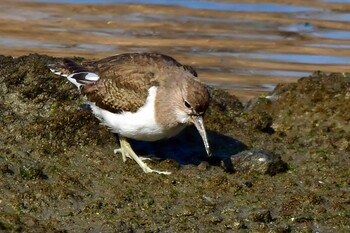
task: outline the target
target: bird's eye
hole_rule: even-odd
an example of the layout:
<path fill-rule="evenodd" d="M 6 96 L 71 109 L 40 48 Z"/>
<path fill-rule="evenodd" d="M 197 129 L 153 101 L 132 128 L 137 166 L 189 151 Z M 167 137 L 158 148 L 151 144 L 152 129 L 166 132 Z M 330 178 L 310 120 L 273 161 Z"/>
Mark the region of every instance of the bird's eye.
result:
<path fill-rule="evenodd" d="M 191 107 L 191 106 L 186 100 L 184 101 L 185 107 L 190 109 Z"/>

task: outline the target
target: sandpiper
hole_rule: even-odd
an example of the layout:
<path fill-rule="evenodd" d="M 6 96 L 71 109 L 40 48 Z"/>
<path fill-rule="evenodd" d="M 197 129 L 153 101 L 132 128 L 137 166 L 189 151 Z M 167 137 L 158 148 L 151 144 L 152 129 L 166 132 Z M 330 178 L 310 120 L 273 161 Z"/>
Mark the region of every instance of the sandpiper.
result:
<path fill-rule="evenodd" d="M 127 53 L 92 61 L 87 61 L 80 64 L 68 58 L 63 58 L 63 64 L 52 66 L 51 71 L 59 75 L 64 76 L 77 87 L 86 98 L 94 115 L 100 120 L 102 124 L 108 126 L 112 132 L 119 134 L 120 148 L 114 152 L 121 152 L 124 163 L 127 157 L 135 160 L 145 173 L 155 172 L 161 174 L 170 174 L 170 172 L 153 170 L 134 152 L 127 140 L 129 138 L 142 141 L 153 141 L 173 137 L 190 124 L 194 124 L 203 140 L 206 151 L 210 156 L 210 149 L 204 124 L 203 117 L 209 103 L 210 98 L 208 90 L 204 84 L 198 79 L 196 71 L 190 66 L 182 65 L 174 59 L 166 55 L 155 53 Z"/>

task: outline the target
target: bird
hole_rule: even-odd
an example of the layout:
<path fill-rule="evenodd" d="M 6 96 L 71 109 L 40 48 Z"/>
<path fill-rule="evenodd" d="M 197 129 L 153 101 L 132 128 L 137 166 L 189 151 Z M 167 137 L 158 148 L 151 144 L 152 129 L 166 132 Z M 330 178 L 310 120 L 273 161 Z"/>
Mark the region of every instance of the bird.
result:
<path fill-rule="evenodd" d="M 145 173 L 155 173 L 169 175 L 171 172 L 152 169 L 143 161 L 147 159 L 139 157 L 132 148 L 127 139 L 143 141 L 155 141 L 172 137 L 176 135 L 189 125 L 194 125 L 202 138 L 206 152 L 210 157 L 211 153 L 204 122 L 204 115 L 209 105 L 210 95 L 207 86 L 199 80 L 198 75 L 194 68 L 188 65 L 183 65 L 170 56 L 158 53 L 123 53 L 96 60 L 77 62 L 69 58 L 63 58 L 62 62 L 49 65 L 50 70 L 57 75 L 65 77 L 76 86 L 84 97 L 92 112 L 99 120 L 102 125 L 106 125 L 112 133 L 118 134 L 119 138 L 120 148 L 113 151 L 121 154 L 124 162 L 129 158 L 135 160 Z"/>

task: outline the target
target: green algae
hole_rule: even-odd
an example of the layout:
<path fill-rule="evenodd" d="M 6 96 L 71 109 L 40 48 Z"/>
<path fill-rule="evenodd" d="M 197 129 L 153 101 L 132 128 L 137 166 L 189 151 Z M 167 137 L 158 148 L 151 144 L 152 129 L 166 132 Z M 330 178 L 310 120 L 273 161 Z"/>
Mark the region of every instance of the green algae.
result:
<path fill-rule="evenodd" d="M 288 170 L 271 176 L 243 169 L 230 174 L 219 166 L 207 162 L 197 163 L 199 157 L 180 164 L 174 158 L 151 162 L 150 166 L 174 172 L 170 177 L 142 173 L 141 169 L 130 159 L 123 163 L 121 158 L 112 152 L 117 147 L 115 137 L 88 112 L 78 108 L 83 101 L 76 89 L 63 79 L 50 73 L 47 64 L 61 60 L 36 54 L 17 58 L 0 56 L 0 230 L 6 232 L 252 232 L 346 232 L 350 231 L 349 220 L 349 132 L 350 76 L 346 74 L 327 74 L 320 72 L 314 73 L 311 77 L 299 79 L 297 83 L 278 85 L 269 98 L 259 97 L 252 100 L 245 106 L 236 98 L 220 90 L 211 89 L 212 101 L 205 118 L 214 153 L 222 157 L 244 153 L 250 150 L 266 151 L 287 162 Z M 186 132 L 181 136 L 193 143 L 187 144 L 180 140 L 160 142 L 154 154 L 175 153 L 173 148 L 203 146 L 195 133 Z M 186 155 L 195 156 L 206 152 L 202 149 Z"/>

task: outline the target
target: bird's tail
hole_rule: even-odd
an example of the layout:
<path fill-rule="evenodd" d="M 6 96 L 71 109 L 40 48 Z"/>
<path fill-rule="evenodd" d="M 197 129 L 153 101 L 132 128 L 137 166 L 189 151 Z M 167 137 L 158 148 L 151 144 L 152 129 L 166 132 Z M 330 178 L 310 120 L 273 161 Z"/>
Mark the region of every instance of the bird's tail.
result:
<path fill-rule="evenodd" d="M 62 62 L 63 63 L 50 64 L 49 67 L 51 71 L 52 72 L 57 75 L 65 77 L 72 83 L 78 87 L 80 89 L 81 86 L 87 84 L 91 84 L 95 82 L 99 79 L 99 77 L 96 73 L 92 72 L 88 69 L 80 65 L 74 61 L 68 58 L 64 58 Z"/>
<path fill-rule="evenodd" d="M 64 65 L 63 63 L 52 63 L 54 64 L 49 64 L 48 67 L 52 73 L 53 73 L 60 76 L 65 77 L 67 78 L 71 73 Z"/>

